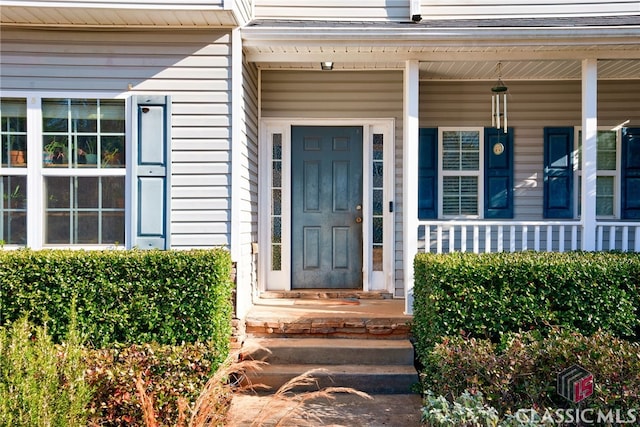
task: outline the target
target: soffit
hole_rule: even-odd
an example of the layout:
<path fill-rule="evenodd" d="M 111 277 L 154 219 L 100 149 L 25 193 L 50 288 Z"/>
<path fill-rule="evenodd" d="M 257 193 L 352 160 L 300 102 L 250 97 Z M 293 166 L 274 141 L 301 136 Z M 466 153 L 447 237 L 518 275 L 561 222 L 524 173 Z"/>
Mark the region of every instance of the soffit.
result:
<path fill-rule="evenodd" d="M 231 27 L 239 25 L 232 11 L 223 9 L 219 7 L 176 7 L 163 9 L 153 8 L 92 7 L 52 7 L 48 6 L 34 7 L 3 5 L 0 9 L 0 17 L 3 25 L 35 26 L 121 28 L 190 28 Z"/>

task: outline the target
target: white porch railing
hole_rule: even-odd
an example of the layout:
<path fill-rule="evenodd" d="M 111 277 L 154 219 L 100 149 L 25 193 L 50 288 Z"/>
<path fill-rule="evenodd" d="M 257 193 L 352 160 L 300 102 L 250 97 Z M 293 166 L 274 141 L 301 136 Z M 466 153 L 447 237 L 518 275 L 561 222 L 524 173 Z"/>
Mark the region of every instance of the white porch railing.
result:
<path fill-rule="evenodd" d="M 463 252 L 483 253 L 508 251 L 513 252 L 530 250 L 539 251 L 553 251 L 562 252 L 570 250 L 579 250 L 582 246 L 582 224 L 578 221 L 505 221 L 461 220 L 441 221 L 418 221 L 418 251 L 434 253 Z M 596 250 L 640 251 L 640 222 L 629 222 L 599 221 L 596 227 Z"/>
<path fill-rule="evenodd" d="M 596 250 L 615 250 L 640 252 L 640 222 L 632 222 L 598 221 L 596 228 Z"/>

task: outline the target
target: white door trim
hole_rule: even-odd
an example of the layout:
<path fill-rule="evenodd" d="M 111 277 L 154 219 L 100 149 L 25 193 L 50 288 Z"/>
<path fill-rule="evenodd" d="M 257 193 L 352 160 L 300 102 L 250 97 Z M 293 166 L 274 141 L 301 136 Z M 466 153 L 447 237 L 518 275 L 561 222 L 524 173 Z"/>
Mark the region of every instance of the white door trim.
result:
<path fill-rule="evenodd" d="M 290 191 L 291 171 L 291 126 L 361 126 L 363 130 L 363 291 L 381 291 L 394 292 L 394 259 L 394 213 L 391 208 L 395 203 L 394 195 L 395 137 L 395 119 L 275 119 L 262 119 L 260 123 L 259 160 L 260 158 L 258 204 L 259 208 L 258 223 L 259 258 L 258 285 L 259 291 L 291 291 L 291 195 Z M 383 271 L 373 271 L 372 258 L 373 251 L 372 220 L 372 191 L 373 187 L 372 168 L 372 143 L 374 134 L 382 134 L 384 143 L 383 162 L 384 187 L 383 204 Z M 273 187 L 273 141 L 277 134 L 281 142 L 281 160 L 275 160 L 281 162 L 281 187 Z M 280 242 L 272 242 L 272 232 L 273 220 L 281 224 Z M 281 194 L 280 208 L 277 212 L 273 211 L 273 192 Z M 279 261 L 275 262 L 279 269 L 273 269 L 274 257 L 278 251 L 279 247 L 280 253 Z"/>

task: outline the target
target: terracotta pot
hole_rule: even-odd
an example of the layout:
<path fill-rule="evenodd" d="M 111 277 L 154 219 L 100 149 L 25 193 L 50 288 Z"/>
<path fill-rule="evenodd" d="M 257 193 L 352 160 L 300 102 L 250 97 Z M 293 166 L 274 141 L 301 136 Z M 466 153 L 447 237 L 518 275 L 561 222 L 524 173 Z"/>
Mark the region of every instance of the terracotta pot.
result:
<path fill-rule="evenodd" d="M 25 151 L 21 150 L 10 150 L 10 164 L 11 166 L 15 166 L 24 165 L 26 162 L 25 155 Z"/>

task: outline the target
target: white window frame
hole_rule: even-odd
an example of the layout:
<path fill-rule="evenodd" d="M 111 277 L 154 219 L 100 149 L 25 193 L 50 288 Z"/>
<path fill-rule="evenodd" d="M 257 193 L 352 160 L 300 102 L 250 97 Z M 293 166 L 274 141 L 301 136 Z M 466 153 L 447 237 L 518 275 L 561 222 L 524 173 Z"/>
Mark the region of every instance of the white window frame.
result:
<path fill-rule="evenodd" d="M 126 162 L 126 168 L 94 169 L 86 169 L 74 168 L 71 174 L 67 168 L 44 168 L 42 164 L 42 100 L 54 98 L 63 99 L 103 99 L 124 100 L 125 114 L 125 134 L 126 158 L 131 159 L 131 106 L 129 94 L 98 92 L 47 92 L 3 91 L 0 96 L 4 98 L 12 98 L 25 99 L 27 103 L 27 167 L 12 171 L 12 175 L 27 175 L 27 237 L 26 246 L 33 249 L 50 248 L 62 248 L 96 250 L 104 249 L 125 248 L 129 245 L 129 231 L 131 224 L 131 219 L 129 213 L 131 162 Z M 112 244 L 45 244 L 45 219 L 44 184 L 45 177 L 56 177 L 54 176 L 68 177 L 125 176 L 125 236 L 125 242 L 119 242 L 117 247 Z M 9 245 L 17 248 L 23 246 L 15 245 Z"/>
<path fill-rule="evenodd" d="M 622 133 L 621 129 L 614 129 L 604 126 L 597 126 L 597 132 L 604 131 L 615 132 L 616 136 L 616 166 L 615 170 L 596 170 L 596 177 L 605 176 L 609 176 L 614 178 L 613 194 L 613 215 L 597 215 L 596 219 L 619 219 L 621 215 L 620 211 L 621 199 L 621 148 Z M 579 137 L 582 130 L 582 126 L 575 126 L 574 129 L 574 194 L 575 218 L 580 219 L 580 191 L 582 183 L 582 171 L 580 161 L 581 138 Z M 596 168 L 597 166 L 597 152 L 596 154 Z"/>
<path fill-rule="evenodd" d="M 259 211 L 259 222 L 258 239 L 260 243 L 258 282 L 258 291 L 287 291 L 291 290 L 291 161 L 291 126 L 361 126 L 363 130 L 363 284 L 363 291 L 378 291 L 395 292 L 394 268 L 395 264 L 395 240 L 394 221 L 396 209 L 390 213 L 388 208 L 391 201 L 395 204 L 395 119 L 262 119 L 260 136 Z M 372 271 L 372 186 L 372 143 L 374 134 L 382 134 L 384 139 L 384 155 L 383 238 L 384 243 L 383 264 L 383 271 Z M 274 134 L 282 134 L 282 194 L 281 269 L 277 271 L 271 270 L 272 245 L 271 236 L 272 143 Z"/>
<path fill-rule="evenodd" d="M 447 219 L 482 219 L 484 216 L 484 139 L 484 127 L 438 127 L 438 218 Z M 479 135 L 479 166 L 477 171 L 463 170 L 445 170 L 443 167 L 444 149 L 443 142 L 443 133 L 448 131 L 461 132 L 477 131 Z M 464 176 L 473 176 L 478 178 L 478 215 L 444 215 L 443 210 L 443 182 L 445 176 L 453 176 L 457 177 Z"/>

